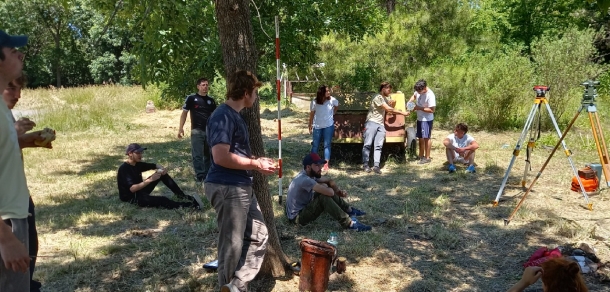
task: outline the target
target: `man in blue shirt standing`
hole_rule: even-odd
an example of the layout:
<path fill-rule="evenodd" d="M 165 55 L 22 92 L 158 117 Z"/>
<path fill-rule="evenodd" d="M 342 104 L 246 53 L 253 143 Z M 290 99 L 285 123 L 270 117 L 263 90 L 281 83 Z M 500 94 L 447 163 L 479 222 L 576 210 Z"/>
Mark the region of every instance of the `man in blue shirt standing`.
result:
<path fill-rule="evenodd" d="M 211 162 L 211 153 L 207 142 L 206 131 L 206 127 L 208 119 L 217 106 L 215 101 L 212 97 L 208 96 L 209 82 L 206 78 L 201 78 L 197 80 L 198 92 L 187 97 L 183 106 L 183 110 L 180 119 L 178 138 L 182 138 L 184 134 L 184 126 L 188 112 L 191 111 L 191 140 L 193 165 L 197 181 L 202 183 L 207 175 Z"/>
<path fill-rule="evenodd" d="M 251 154 L 248 129 L 245 121 L 239 113 L 242 109 L 252 107 L 257 99 L 257 89 L 263 84 L 249 71 L 238 71 L 229 77 L 226 103 L 219 106 L 209 118 L 207 129 L 208 140 L 212 155 L 212 164 L 204 183 L 206 196 L 216 211 L 219 234 L 218 249 L 218 278 L 221 291 L 226 292 L 246 291 L 248 283 L 256 276 L 262 264 L 267 247 L 268 233 L 263 216 L 252 188 L 252 171 L 254 170 L 266 175 L 274 174 L 275 170 L 274 161 L 269 158 L 253 158 Z"/>

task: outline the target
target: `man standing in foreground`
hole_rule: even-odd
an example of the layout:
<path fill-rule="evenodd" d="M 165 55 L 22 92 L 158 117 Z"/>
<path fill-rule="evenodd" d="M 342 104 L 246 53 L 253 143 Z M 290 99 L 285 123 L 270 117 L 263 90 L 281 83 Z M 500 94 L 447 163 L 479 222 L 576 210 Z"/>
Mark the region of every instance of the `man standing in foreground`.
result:
<path fill-rule="evenodd" d="M 371 102 L 367 116 L 363 137 L 364 143 L 362 152 L 363 166 L 363 170 L 368 173 L 372 171 L 369 164 L 371 146 L 373 143 L 374 151 L 374 160 L 373 171 L 378 174 L 381 174 L 380 165 L 381 153 L 386 133 L 384 121 L 386 112 L 399 114 L 407 116 L 411 113 L 407 112 L 403 112 L 395 109 L 387 103 L 391 102 L 390 96 L 392 87 L 387 81 L 380 84 L 380 93 L 374 97 Z"/>
<path fill-rule="evenodd" d="M 36 217 L 35 206 L 31 196 L 30 195 L 28 211 L 29 215 L 27 220 L 28 224 L 28 240 L 30 259 L 31 257 L 29 270 L 30 276 L 30 292 L 35 292 L 40 291 L 42 284 L 38 281 L 33 280 L 33 276 L 39 248 L 39 242 L 35 219 Z M 8 86 L 2 93 L 2 97 L 8 108 L 11 110 L 15 107 L 21 96 L 21 90 L 25 85 L 25 77 L 22 76 L 10 82 Z M 40 135 L 41 131 L 37 131 L 26 133 L 34 128 L 36 124 L 27 118 L 22 118 L 16 121 L 13 117 L 15 129 L 20 140 L 27 139 L 27 136 Z M 49 143 L 43 146 L 33 145 L 27 145 L 30 147 L 35 146 L 51 149 L 53 144 Z"/>
<path fill-rule="evenodd" d="M 257 89 L 262 85 L 254 75 L 248 71 L 237 71 L 229 77 L 226 102 L 216 109 L 209 119 L 207 130 L 209 145 L 212 151 L 212 165 L 205 181 L 205 194 L 216 211 L 219 234 L 218 249 L 218 278 L 221 291 L 226 292 L 246 291 L 249 282 L 254 279 L 261 267 L 267 246 L 268 232 L 259 206 L 252 189 L 252 171 L 255 170 L 267 176 L 275 172 L 274 161 L 269 158 L 254 159 L 251 154 L 248 129 L 245 121 L 239 113 L 242 109 L 252 107 L 257 100 Z"/>
<path fill-rule="evenodd" d="M 414 87 L 415 92 L 409 101 L 411 102 L 415 101 L 416 105 L 414 109 L 417 113 L 417 129 L 416 136 L 419 141 L 419 157 L 420 159 L 419 164 L 425 164 L 430 162 L 431 140 L 430 141 L 433 125 L 434 114 L 436 105 L 435 95 L 432 90 L 428 88 L 425 80 L 422 79 L 417 81 Z"/>
<path fill-rule="evenodd" d="M 201 78 L 197 80 L 198 92 L 187 97 L 182 108 L 183 110 L 180 119 L 178 138 L 182 138 L 184 134 L 184 126 L 189 110 L 191 113 L 191 142 L 192 160 L 197 182 L 203 182 L 209 170 L 211 162 L 211 153 L 207 142 L 206 127 L 208 119 L 212 113 L 216 108 L 216 103 L 214 99 L 208 96 L 209 82 L 206 78 Z"/>
<path fill-rule="evenodd" d="M 17 133 L 14 126 L 12 114 L 5 103 L 3 98 L 0 98 L 0 162 L 0 184 L 2 188 L 0 195 L 0 216 L 2 220 L 0 224 L 0 254 L 3 264 L 0 264 L 0 291 L 30 291 L 30 276 L 28 272 L 30 261 L 28 250 L 28 227 L 27 220 L 28 214 L 29 196 Z M 24 55 L 15 48 L 27 45 L 27 36 L 11 36 L 0 30 L 0 92 L 4 91 L 10 82 L 21 76 L 22 72 Z"/>

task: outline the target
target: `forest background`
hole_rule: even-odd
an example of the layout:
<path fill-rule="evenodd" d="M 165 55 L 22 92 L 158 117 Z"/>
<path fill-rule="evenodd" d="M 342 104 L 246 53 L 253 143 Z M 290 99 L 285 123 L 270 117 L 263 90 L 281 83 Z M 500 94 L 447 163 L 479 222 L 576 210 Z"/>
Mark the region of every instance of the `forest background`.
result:
<path fill-rule="evenodd" d="M 604 100 L 610 92 L 610 74 L 607 69 L 610 60 L 609 1 L 555 0 L 405 1 L 396 0 L 298 1 L 251 1 L 252 21 L 258 56 L 258 76 L 269 83 L 259 94 L 270 101 L 275 99 L 273 82 L 276 78 L 274 16 L 280 17 L 281 61 L 290 80 L 318 77 L 319 82 L 295 84 L 294 91 L 311 92 L 321 84 L 339 85 L 342 92 L 375 91 L 381 81 L 390 81 L 396 90 L 410 92 L 414 81 L 424 77 L 436 92 L 439 103 L 436 120 L 445 125 L 463 121 L 478 129 L 492 130 L 520 128 L 531 104 L 533 84 L 551 85 L 551 106 L 560 124 L 565 125 L 580 101 L 582 90 L 579 84 L 590 77 L 602 81 L 600 93 Z M 203 75 L 213 80 L 212 95 L 222 101 L 225 87 L 221 45 L 219 41 L 213 1 L 123 0 L 14 0 L 0 2 L 0 13 L 7 16 L 0 19 L 0 27 L 12 34 L 30 35 L 30 44 L 25 49 L 27 74 L 30 87 L 67 86 L 113 83 L 128 85 L 151 85 L 160 88 L 157 105 L 176 108 L 186 95 L 195 91 L 194 80 Z"/>

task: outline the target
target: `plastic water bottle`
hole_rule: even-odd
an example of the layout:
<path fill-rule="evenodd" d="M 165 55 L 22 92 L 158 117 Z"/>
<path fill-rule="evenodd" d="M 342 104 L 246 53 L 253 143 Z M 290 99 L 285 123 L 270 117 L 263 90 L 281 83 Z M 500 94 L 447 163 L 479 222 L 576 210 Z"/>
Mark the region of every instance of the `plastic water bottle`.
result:
<path fill-rule="evenodd" d="M 328 243 L 336 247 L 337 247 L 339 241 L 338 234 L 335 232 L 331 232 L 327 241 L 327 243 Z"/>

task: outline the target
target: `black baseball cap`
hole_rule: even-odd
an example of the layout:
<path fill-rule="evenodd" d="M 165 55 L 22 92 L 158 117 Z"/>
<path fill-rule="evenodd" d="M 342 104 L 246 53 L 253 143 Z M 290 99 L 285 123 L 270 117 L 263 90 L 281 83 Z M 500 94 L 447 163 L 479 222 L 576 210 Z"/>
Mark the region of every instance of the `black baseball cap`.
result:
<path fill-rule="evenodd" d="M 5 31 L 1 30 L 0 31 L 0 47 L 4 47 L 15 48 L 22 47 L 26 45 L 28 41 L 28 37 L 24 35 L 20 35 L 14 36 L 8 35 Z"/>
<path fill-rule="evenodd" d="M 148 148 L 142 147 L 136 143 L 131 143 L 133 144 L 129 144 L 126 149 L 126 155 L 133 152 L 140 153 L 147 149 Z"/>
<path fill-rule="evenodd" d="M 313 164 L 317 164 L 322 165 L 320 164 L 325 164 L 327 161 L 320 158 L 318 154 L 314 153 L 309 153 L 311 154 L 306 155 L 303 160 L 303 165 L 305 166 Z"/>

